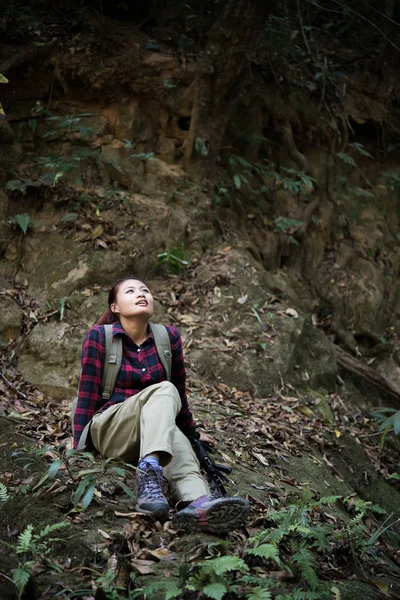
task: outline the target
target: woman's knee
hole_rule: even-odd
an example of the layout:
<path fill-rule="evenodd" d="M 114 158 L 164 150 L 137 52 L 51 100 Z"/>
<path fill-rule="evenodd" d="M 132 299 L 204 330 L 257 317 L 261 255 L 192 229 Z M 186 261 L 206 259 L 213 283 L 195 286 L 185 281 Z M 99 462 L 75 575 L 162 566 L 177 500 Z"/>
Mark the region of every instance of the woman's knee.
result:
<path fill-rule="evenodd" d="M 179 393 L 177 389 L 174 384 L 173 384 L 169 381 L 164 381 L 159 384 L 158 392 L 161 392 L 167 395 L 179 396 Z"/>

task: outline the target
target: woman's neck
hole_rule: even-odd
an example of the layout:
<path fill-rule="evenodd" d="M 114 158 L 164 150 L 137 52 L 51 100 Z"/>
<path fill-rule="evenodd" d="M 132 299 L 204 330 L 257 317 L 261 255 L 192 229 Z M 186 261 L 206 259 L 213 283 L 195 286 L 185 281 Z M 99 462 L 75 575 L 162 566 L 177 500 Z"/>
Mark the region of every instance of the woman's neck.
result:
<path fill-rule="evenodd" d="M 123 317 L 120 317 L 120 321 L 122 326 L 124 330 L 129 336 L 138 346 L 142 344 L 148 337 L 148 321 L 139 321 L 135 319 L 127 319 Z"/>

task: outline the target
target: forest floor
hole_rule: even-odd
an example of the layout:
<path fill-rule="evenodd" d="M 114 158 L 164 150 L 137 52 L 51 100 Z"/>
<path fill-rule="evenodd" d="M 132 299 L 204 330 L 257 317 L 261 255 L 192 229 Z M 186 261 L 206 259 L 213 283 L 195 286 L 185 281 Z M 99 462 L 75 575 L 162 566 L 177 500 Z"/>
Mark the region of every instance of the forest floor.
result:
<path fill-rule="evenodd" d="M 1 507 L 2 600 L 15 597 L 14 587 L 7 578 L 26 582 L 24 599 L 71 598 L 133 598 L 197 598 L 200 591 L 213 598 L 373 598 L 375 593 L 395 597 L 398 592 L 399 552 L 396 548 L 400 531 L 395 479 L 388 477 L 396 472 L 398 449 L 389 437 L 382 451 L 377 426 L 353 401 L 357 393 L 348 383 L 329 395 L 328 414 L 323 393 L 297 391 L 289 384 L 280 386 L 264 399 L 221 383 L 212 385 L 191 377 L 189 390 L 192 408 L 200 428 L 213 434 L 218 442 L 214 459 L 231 467 L 229 493 L 246 495 L 252 504 L 251 518 L 244 528 L 222 538 L 213 535 L 189 534 L 173 530 L 172 521 L 152 523 L 134 510 L 134 472 L 129 466 L 71 452 L 69 405 L 49 398 L 22 380 L 17 371 L 7 364 L 7 355 L 3 355 L 0 410 L 1 482 L 7 486 L 9 498 Z M 355 442 L 362 449 L 351 465 Z M 393 498 L 381 487 L 382 483 L 393 491 Z M 365 479 L 367 494 L 360 492 Z M 382 494 L 382 505 L 373 500 Z M 63 529 L 51 530 L 59 522 Z"/>

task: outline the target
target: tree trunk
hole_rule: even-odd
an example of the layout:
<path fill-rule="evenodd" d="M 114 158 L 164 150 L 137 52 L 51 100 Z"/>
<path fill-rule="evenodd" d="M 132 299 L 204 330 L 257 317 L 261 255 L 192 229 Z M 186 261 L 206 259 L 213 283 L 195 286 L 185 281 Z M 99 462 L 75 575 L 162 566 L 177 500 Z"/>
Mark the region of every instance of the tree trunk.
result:
<path fill-rule="evenodd" d="M 266 0 L 230 0 L 211 29 L 209 35 L 204 56 L 199 62 L 196 74 L 194 99 L 191 118 L 191 124 L 185 146 L 184 167 L 198 178 L 213 177 L 219 152 L 228 123 L 243 86 L 245 72 L 255 54 L 261 33 L 265 25 L 266 19 L 270 11 L 270 2 Z"/>

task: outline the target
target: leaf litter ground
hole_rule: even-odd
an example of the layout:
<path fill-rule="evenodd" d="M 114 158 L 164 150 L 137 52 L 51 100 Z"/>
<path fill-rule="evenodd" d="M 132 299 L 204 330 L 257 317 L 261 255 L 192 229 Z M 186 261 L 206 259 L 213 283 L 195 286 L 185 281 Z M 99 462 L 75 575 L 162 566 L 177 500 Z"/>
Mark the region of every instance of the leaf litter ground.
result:
<path fill-rule="evenodd" d="M 385 480 L 398 469 L 396 446 L 389 444 L 380 450 L 377 425 L 363 412 L 351 403 L 345 388 L 327 396 L 333 419 L 327 424 L 318 409 L 321 395 L 297 391 L 289 384 L 283 384 L 266 398 L 220 383 L 204 384 L 189 367 L 191 405 L 199 427 L 213 435 L 218 441 L 215 459 L 232 467 L 230 493 L 246 494 L 252 505 L 251 518 L 246 530 L 234 531 L 224 540 L 208 535 L 185 535 L 174 530 L 170 521 L 163 524 L 150 522 L 134 511 L 134 503 L 118 484 L 118 479 L 109 480 L 106 473 L 98 478 L 92 502 L 85 513 L 71 501 L 80 477 L 72 480 L 70 471 L 62 464 L 55 477 L 38 486 L 38 481 L 51 463 L 59 458 L 58 447 L 64 442 L 71 443 L 68 407 L 45 395 L 23 380 L 14 364 L 14 357 L 22 340 L 34 325 L 33 312 L 36 320 L 41 318 L 40 308 L 27 294 L 24 285 L 5 292 L 17 302 L 25 314 L 21 337 L 1 358 L 0 389 L 0 415 L 15 423 L 19 441 L 9 438 L 0 442 L 4 450 L 19 451 L 24 441 L 36 448 L 46 448 L 41 459 L 50 464 L 39 472 L 22 474 L 19 469 L 0 469 L 0 480 L 21 503 L 50 503 L 56 511 L 74 527 L 85 531 L 82 541 L 87 553 L 80 565 L 63 552 L 55 560 L 59 570 L 58 577 L 48 582 L 43 598 L 53 598 L 56 589 L 65 598 L 78 586 L 93 585 L 95 598 L 101 598 L 101 589 L 107 589 L 107 581 L 99 582 L 99 577 L 108 571 L 115 576 L 113 584 L 124 588 L 145 586 L 148 581 L 175 579 L 180 566 L 186 565 L 189 570 L 203 559 L 228 554 L 243 557 L 251 539 L 272 526 L 270 514 L 300 500 L 312 507 L 309 512 L 312 525 L 328 524 L 339 532 L 355 514 L 351 506 L 351 490 L 347 502 L 342 499 L 333 506 L 317 506 L 321 493 L 315 484 L 289 467 L 304 454 L 330 474 L 324 478 L 328 488 L 344 482 L 333 458 L 341 440 L 349 434 L 361 445 L 374 468 Z M 382 593 L 390 594 L 391 578 L 398 578 L 400 562 L 399 550 L 386 535 L 381 534 L 375 544 L 379 561 L 372 561 L 366 554 L 362 568 L 348 551 L 351 544 L 331 541 L 330 551 L 317 552 L 318 577 L 323 581 L 332 582 L 357 578 L 368 580 Z M 171 278 L 167 290 L 158 292 L 158 300 L 167 307 L 172 321 L 185 326 L 185 343 L 188 348 L 194 343 L 200 311 L 196 311 L 197 296 L 189 281 Z M 264 559 L 250 560 L 246 557 L 251 572 L 262 578 L 272 578 L 291 589 L 300 578 Z M 372 535 L 381 525 L 372 512 L 363 516 L 363 524 Z M 13 541 L 27 523 L 7 524 L 9 537 Z M 224 349 L 227 353 L 238 353 L 240 342 L 233 336 Z M 78 457 L 69 464 L 73 474 L 85 471 Z M 133 489 L 133 476 L 124 479 L 126 487 Z M 40 579 L 44 567 L 38 563 L 35 573 Z M 209 295 L 202 300 L 202 314 L 205 310 Z M 0 553 L 8 552 L 4 546 L 0 546 Z M 97 575 L 89 576 L 92 568 Z M 131 572 L 136 574 L 132 584 Z"/>

